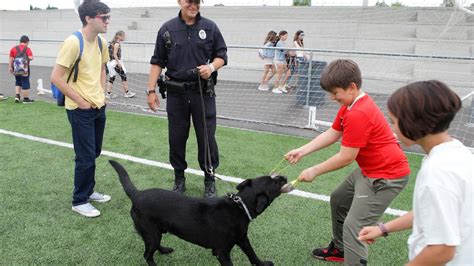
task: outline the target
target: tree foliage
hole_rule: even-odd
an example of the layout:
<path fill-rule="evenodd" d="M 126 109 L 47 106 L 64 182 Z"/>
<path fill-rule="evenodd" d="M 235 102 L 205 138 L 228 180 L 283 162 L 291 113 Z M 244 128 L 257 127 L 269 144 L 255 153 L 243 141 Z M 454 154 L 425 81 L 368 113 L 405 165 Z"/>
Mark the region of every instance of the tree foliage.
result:
<path fill-rule="evenodd" d="M 296 6 L 311 6 L 311 0 L 293 0 L 293 5 Z"/>

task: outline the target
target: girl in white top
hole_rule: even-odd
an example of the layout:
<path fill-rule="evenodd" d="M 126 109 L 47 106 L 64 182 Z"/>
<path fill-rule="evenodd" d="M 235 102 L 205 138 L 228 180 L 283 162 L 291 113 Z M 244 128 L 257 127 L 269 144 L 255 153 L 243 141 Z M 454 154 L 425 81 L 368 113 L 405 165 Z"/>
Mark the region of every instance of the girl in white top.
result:
<path fill-rule="evenodd" d="M 473 265 L 474 261 L 473 247 L 473 197 L 474 189 L 473 175 L 474 155 L 460 142 L 450 137 L 448 133 L 448 128 L 456 113 L 461 107 L 460 98 L 442 82 L 433 80 L 412 83 L 397 90 L 388 100 L 389 117 L 393 125 L 393 129 L 401 141 L 408 146 L 419 144 L 427 154 L 424 158 L 416 180 L 413 199 L 413 210 L 405 215 L 387 223 L 363 228 L 359 235 L 359 240 L 369 243 L 373 243 L 377 237 L 393 232 L 412 228 L 412 233 L 408 239 L 409 257 L 409 265 Z"/>

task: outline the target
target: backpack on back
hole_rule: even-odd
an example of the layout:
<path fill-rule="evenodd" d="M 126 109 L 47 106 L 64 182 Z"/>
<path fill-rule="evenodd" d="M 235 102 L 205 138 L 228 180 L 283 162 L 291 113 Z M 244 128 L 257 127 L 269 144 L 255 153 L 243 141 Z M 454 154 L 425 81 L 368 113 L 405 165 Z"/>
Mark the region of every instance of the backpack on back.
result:
<path fill-rule="evenodd" d="M 72 74 L 74 73 L 74 75 L 73 82 L 77 82 L 78 75 L 79 69 L 78 70 L 79 63 L 81 59 L 82 54 L 84 45 L 83 36 L 81 32 L 77 31 L 72 34 L 77 37 L 79 41 L 79 55 L 75 62 L 71 71 L 67 79 L 67 83 L 69 83 Z M 65 104 L 65 96 L 59 90 L 57 100 L 57 105 L 60 106 L 64 106 Z M 98 38 L 98 44 L 100 53 L 102 53 L 102 42 L 99 36 Z"/>
<path fill-rule="evenodd" d="M 17 52 L 16 56 L 13 60 L 13 74 L 16 76 L 28 76 L 29 71 L 29 59 L 26 53 L 27 49 L 27 48 L 26 44 L 22 52 L 20 49 L 20 46 L 16 46 L 15 48 Z"/>

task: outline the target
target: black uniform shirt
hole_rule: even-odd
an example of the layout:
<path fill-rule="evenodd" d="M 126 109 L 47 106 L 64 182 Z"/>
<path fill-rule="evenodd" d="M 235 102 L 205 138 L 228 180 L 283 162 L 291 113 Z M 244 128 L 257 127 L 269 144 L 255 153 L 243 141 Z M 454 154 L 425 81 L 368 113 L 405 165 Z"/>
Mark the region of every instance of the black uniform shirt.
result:
<path fill-rule="evenodd" d="M 172 79 L 179 81 L 192 81 L 196 80 L 196 76 L 192 74 L 189 70 L 195 69 L 197 66 L 206 64 L 213 61 L 215 57 L 222 58 L 227 65 L 227 46 L 219 29 L 216 24 L 212 21 L 203 17 L 198 13 L 196 17 L 196 21 L 194 25 L 187 25 L 181 18 L 181 11 L 178 16 L 166 22 L 159 30 L 157 36 L 154 53 L 149 63 L 158 65 L 162 68 L 167 68 L 166 75 Z"/>

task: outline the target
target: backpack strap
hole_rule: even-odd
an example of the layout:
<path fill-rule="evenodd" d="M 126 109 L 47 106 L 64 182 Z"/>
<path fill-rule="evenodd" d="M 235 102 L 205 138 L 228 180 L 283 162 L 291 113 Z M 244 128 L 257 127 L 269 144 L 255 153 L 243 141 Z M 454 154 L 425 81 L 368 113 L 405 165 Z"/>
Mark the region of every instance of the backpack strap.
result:
<path fill-rule="evenodd" d="M 71 71 L 68 77 L 67 82 L 68 83 L 71 77 L 72 73 L 74 73 L 73 83 L 74 82 L 76 82 L 78 77 L 78 66 L 81 59 L 82 54 L 84 45 L 83 37 L 81 32 L 79 31 L 77 31 L 72 34 L 77 37 L 79 41 L 79 55 L 75 62 Z"/>
<path fill-rule="evenodd" d="M 75 62 L 71 71 L 68 77 L 67 81 L 68 83 L 72 74 L 73 72 L 74 74 L 73 82 L 76 82 L 78 77 L 78 71 L 79 71 L 78 67 L 81 60 L 81 57 L 83 52 L 84 42 L 82 33 L 79 31 L 77 31 L 72 34 L 77 37 L 79 41 L 79 46 L 80 50 L 79 51 L 79 55 Z M 98 45 L 100 53 L 102 54 L 102 42 L 100 37 L 98 35 Z"/>

